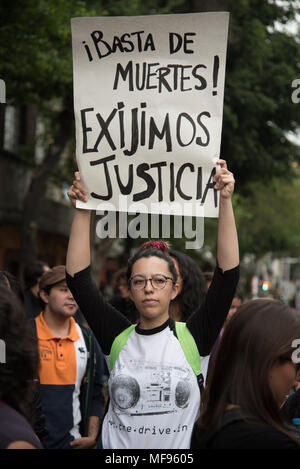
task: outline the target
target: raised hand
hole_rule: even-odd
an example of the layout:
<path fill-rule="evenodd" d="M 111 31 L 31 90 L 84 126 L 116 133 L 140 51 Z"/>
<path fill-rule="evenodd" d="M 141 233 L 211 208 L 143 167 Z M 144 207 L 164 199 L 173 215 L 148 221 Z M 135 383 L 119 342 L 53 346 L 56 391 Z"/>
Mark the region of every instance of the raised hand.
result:
<path fill-rule="evenodd" d="M 217 190 L 220 190 L 220 197 L 225 198 L 223 199 L 230 198 L 231 198 L 232 194 L 233 194 L 235 181 L 233 174 L 227 168 L 227 164 L 225 160 L 220 159 L 215 163 L 221 166 L 221 169 L 217 171 L 213 179 L 215 182 L 215 186 L 213 187 Z"/>
<path fill-rule="evenodd" d="M 75 172 L 75 179 L 67 194 L 73 206 L 76 207 L 76 200 L 81 200 L 79 201 L 87 202 L 87 193 L 85 189 L 81 183 L 80 172 L 76 171 L 78 172 Z"/>

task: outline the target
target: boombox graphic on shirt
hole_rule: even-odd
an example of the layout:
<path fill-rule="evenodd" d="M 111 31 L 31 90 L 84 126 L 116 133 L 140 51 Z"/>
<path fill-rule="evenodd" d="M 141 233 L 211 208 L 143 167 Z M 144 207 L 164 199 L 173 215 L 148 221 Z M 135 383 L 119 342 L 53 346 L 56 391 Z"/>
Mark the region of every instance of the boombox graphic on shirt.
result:
<path fill-rule="evenodd" d="M 134 361 L 134 366 L 132 366 L 132 370 L 127 368 L 123 372 L 122 367 L 115 367 L 112 375 L 110 379 L 110 395 L 113 408 L 115 413 L 119 414 L 138 415 L 147 415 L 171 413 L 177 412 L 181 409 L 188 407 L 191 389 L 191 380 L 194 375 L 189 369 L 184 367 L 164 366 L 142 362 Z"/>

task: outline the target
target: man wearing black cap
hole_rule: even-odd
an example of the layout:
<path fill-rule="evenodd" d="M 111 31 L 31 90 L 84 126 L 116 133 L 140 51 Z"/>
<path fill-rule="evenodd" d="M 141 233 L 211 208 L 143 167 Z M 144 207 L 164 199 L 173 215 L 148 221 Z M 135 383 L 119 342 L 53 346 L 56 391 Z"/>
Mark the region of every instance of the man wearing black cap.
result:
<path fill-rule="evenodd" d="M 66 283 L 66 275 L 65 266 L 57 266 L 44 273 L 40 280 L 40 297 L 44 305 L 43 310 L 34 321 L 37 335 L 40 355 L 40 369 L 39 374 L 42 398 L 42 406 L 45 417 L 48 434 L 42 441 L 45 448 L 59 449 L 63 448 L 67 449 L 76 448 L 81 449 L 92 448 L 96 446 L 104 405 L 104 397 L 102 389 L 103 365 L 101 351 L 90 329 L 76 323 L 73 317 L 77 309 L 77 305 Z"/>

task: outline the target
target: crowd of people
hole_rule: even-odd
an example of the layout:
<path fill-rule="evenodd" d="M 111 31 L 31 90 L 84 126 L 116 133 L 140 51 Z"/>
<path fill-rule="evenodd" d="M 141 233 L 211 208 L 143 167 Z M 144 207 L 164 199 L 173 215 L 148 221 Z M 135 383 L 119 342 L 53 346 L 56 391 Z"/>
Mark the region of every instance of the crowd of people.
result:
<path fill-rule="evenodd" d="M 91 275 L 90 228 L 91 210 L 76 208 L 76 200 L 86 201 L 87 197 L 78 172 L 68 194 L 74 208 L 74 213 L 65 265 L 51 267 L 39 260 L 25 269 L 25 288 L 23 292 L 14 276 L 6 272 L 0 272 L 0 337 L 5 345 L 5 359 L 0 365 L 0 448 L 61 449 L 300 449 L 300 432 L 296 422 L 300 417 L 300 355 L 294 345 L 300 343 L 300 314 L 279 300 L 265 299 L 245 301 L 239 291 L 239 256 L 238 239 L 231 199 L 235 181 L 224 160 L 218 160 L 220 167 L 214 177 L 215 187 L 220 193 L 217 245 L 217 264 L 214 272 L 206 276 L 189 255 L 172 249 L 164 242 L 152 241 L 145 243 L 129 258 L 127 267 L 118 272 L 115 279 L 115 296 L 107 302 Z"/>

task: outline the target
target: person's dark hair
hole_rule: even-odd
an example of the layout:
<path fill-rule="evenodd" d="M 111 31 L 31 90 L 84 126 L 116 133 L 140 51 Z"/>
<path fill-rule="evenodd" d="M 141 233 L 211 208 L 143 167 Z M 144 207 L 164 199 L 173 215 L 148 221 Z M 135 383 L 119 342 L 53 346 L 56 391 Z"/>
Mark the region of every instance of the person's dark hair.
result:
<path fill-rule="evenodd" d="M 42 261 L 37 260 L 26 265 L 24 271 L 24 275 L 25 289 L 29 289 L 36 285 L 39 277 L 41 277 L 44 272 L 44 268 L 49 266 L 48 265 L 48 264 Z"/>
<path fill-rule="evenodd" d="M 212 281 L 214 273 L 213 271 L 207 271 L 203 272 L 203 274 L 206 282 L 207 281 Z"/>
<path fill-rule="evenodd" d="M 0 271 L 0 283 L 6 285 L 10 290 L 14 292 L 21 302 L 22 303 L 24 303 L 24 296 L 20 283 L 14 275 L 7 271 L 3 270 L 4 271 Z"/>
<path fill-rule="evenodd" d="M 191 314 L 199 308 L 203 301 L 206 293 L 206 282 L 203 273 L 196 263 L 187 255 L 175 250 L 170 250 L 168 255 L 177 260 L 180 273 L 183 280 L 182 290 L 171 303 L 177 303 L 182 317 L 182 321 L 186 321 Z"/>
<path fill-rule="evenodd" d="M 1 283 L 0 288 L 0 337 L 5 345 L 5 363 L 0 364 L 0 398 L 7 404 L 22 414 L 31 424 L 34 417 L 31 404 L 34 382 L 38 375 L 38 368 L 39 360 L 37 340 L 33 338 L 33 334 L 28 323 L 26 314 L 22 305 L 14 293 Z"/>
<path fill-rule="evenodd" d="M 291 436 L 284 426 L 278 404 L 272 391 L 269 379 L 271 368 L 278 360 L 282 361 L 291 360 L 294 349 L 292 345 L 293 340 L 300 337 L 300 318 L 296 311 L 278 300 L 266 299 L 259 299 L 246 302 L 239 309 L 239 314 L 234 315 L 224 332 L 215 359 L 201 402 L 201 413 L 198 423 L 198 429 L 202 437 L 211 427 L 218 423 L 229 404 L 238 405 L 242 418 L 246 421 L 259 424 L 270 425 Z"/>
<path fill-rule="evenodd" d="M 0 271 L 0 285 L 6 286 L 6 287 L 10 289 L 10 284 L 8 279 L 4 272 L 6 271 Z"/>
<path fill-rule="evenodd" d="M 127 279 L 128 283 L 131 277 L 132 269 L 135 262 L 142 258 L 155 257 L 162 259 L 167 262 L 169 271 L 173 278 L 174 283 L 176 283 L 178 276 L 175 268 L 174 263 L 168 253 L 168 245 L 163 242 L 150 241 L 143 244 L 139 250 L 129 259 L 127 269 Z"/>

